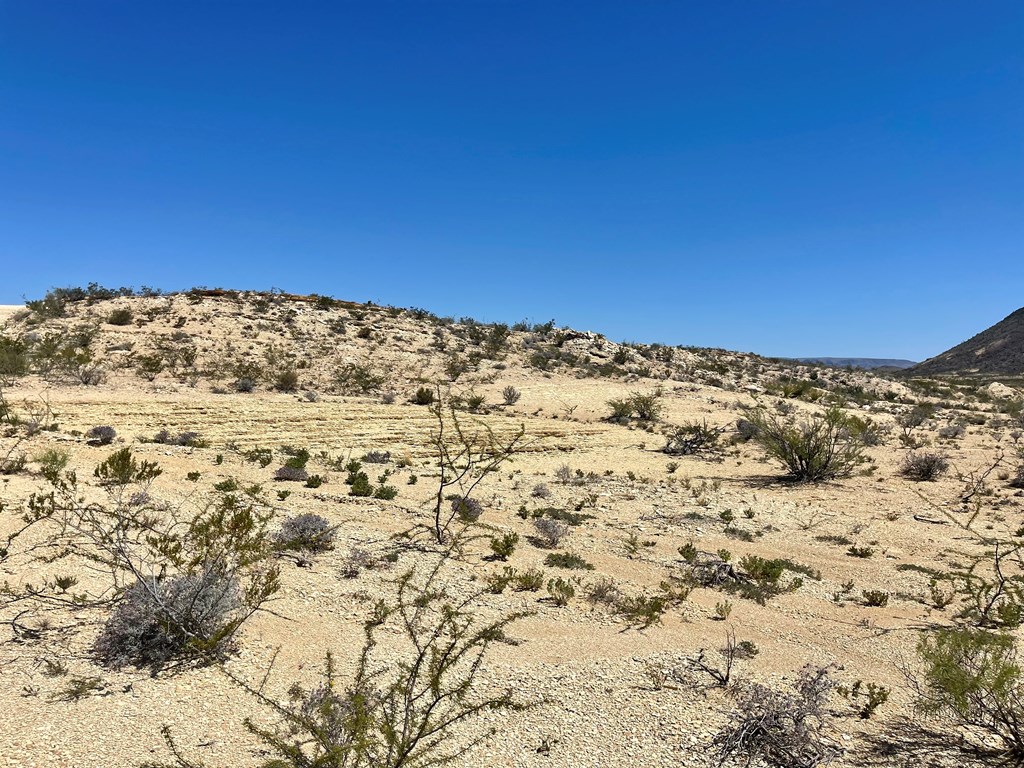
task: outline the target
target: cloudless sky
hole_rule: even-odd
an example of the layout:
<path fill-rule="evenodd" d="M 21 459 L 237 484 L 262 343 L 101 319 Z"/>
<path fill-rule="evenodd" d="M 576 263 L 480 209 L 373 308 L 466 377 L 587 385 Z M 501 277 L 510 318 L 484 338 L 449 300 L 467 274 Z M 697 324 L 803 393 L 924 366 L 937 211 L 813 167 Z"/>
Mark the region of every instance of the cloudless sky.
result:
<path fill-rule="evenodd" d="M 723 347 L 774 355 L 853 355 L 925 359 L 985 328 L 1024 304 L 1024 2 L 809 1 L 577 2 L 404 2 L 0 0 L 0 304 L 41 296 L 49 287 L 97 283 L 183 289 L 196 285 L 312 292 L 494 321 L 545 320 L 606 333 L 612 339 Z"/>

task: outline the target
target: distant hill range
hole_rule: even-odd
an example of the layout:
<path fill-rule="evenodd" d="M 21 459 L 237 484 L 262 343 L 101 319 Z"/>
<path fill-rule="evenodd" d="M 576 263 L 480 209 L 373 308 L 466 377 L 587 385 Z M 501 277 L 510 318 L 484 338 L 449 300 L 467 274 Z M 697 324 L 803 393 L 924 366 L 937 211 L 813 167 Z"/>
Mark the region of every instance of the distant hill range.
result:
<path fill-rule="evenodd" d="M 917 364 L 913 361 L 900 359 L 825 357 L 804 357 L 792 359 L 806 363 L 815 363 L 832 367 L 850 367 L 868 370 L 882 368 L 907 369 Z"/>
<path fill-rule="evenodd" d="M 1024 374 L 1024 307 L 1011 314 L 1001 321 L 964 342 L 909 369 L 909 374 L 926 376 L 947 374 L 1012 375 Z"/>

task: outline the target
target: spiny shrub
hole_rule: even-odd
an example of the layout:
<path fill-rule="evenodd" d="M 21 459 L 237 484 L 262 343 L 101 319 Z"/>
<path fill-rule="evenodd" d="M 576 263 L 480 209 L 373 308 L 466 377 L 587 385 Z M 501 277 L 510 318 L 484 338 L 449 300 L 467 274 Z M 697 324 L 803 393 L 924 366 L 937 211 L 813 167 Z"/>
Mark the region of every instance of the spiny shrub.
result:
<path fill-rule="evenodd" d="M 904 459 L 899 468 L 900 475 L 916 482 L 933 481 L 945 473 L 949 467 L 949 463 L 947 459 L 939 454 L 929 452 L 917 453 L 911 452 Z"/>
<path fill-rule="evenodd" d="M 230 640 L 241 619 L 242 604 L 238 580 L 211 567 L 194 574 L 135 582 L 119 599 L 94 644 L 93 651 L 100 662 L 109 667 L 161 665 L 173 660 L 201 656 L 221 656 L 230 649 Z"/>
<path fill-rule="evenodd" d="M 315 514 L 307 513 L 289 517 L 282 523 L 281 528 L 274 537 L 274 542 L 279 549 L 292 550 L 302 550 L 312 552 L 323 552 L 333 549 L 336 530 L 325 517 Z"/>

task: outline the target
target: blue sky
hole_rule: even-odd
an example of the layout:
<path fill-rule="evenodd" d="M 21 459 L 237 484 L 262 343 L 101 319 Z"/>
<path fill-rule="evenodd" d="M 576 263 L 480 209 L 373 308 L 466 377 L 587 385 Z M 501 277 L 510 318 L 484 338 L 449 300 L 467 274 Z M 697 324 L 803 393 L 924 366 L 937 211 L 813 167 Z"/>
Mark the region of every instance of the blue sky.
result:
<path fill-rule="evenodd" d="M 39 296 L 51 287 L 97 282 L 178 289 L 200 285 L 312 292 L 510 322 L 526 318 L 605 332 L 610 338 L 722 347 L 775 355 L 861 355 L 922 359 L 964 340 L 1024 304 L 1024 4 L 1017 2 L 484 2 L 47 2 L 0 0 L 0 304 Z"/>

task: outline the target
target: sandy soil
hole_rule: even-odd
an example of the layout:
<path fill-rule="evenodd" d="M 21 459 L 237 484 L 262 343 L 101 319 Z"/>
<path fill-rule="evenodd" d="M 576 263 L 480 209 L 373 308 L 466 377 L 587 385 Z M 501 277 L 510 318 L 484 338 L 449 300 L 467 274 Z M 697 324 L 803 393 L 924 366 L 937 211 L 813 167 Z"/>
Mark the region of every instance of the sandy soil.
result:
<path fill-rule="evenodd" d="M 667 366 L 622 378 L 581 378 L 575 368 L 540 371 L 523 364 L 528 351 L 481 362 L 451 386 L 485 395 L 488 412 L 464 417 L 467 425 L 487 425 L 501 438 L 523 426 L 530 446 L 479 486 L 487 526 L 519 533 L 521 543 L 507 565 L 581 580 L 568 607 L 556 607 L 543 591 L 482 596 L 480 616 L 530 611 L 509 633 L 519 642 L 497 646 L 484 667 L 481 685 L 493 691 L 509 685 L 534 706 L 520 713 L 488 715 L 472 728 L 493 726 L 496 735 L 461 759 L 460 766 L 710 766 L 708 746 L 730 709 L 728 694 L 698 682 L 656 689 L 646 669 L 655 664 L 677 666 L 703 648 L 714 654 L 730 631 L 757 644 L 759 655 L 738 665 L 737 676 L 784 687 L 804 665 L 838 664 L 841 681 L 874 681 L 892 688 L 892 696 L 873 720 L 839 717 L 840 765 L 902 765 L 903 757 L 878 757 L 869 740 L 911 710 L 911 696 L 900 667 L 910 662 L 922 629 L 951 615 L 928 606 L 928 575 L 901 566 L 947 567 L 948 553 L 971 545 L 953 526 L 928 523 L 960 488 L 953 476 L 919 486 L 897 475 L 904 454 L 893 434 L 867 452 L 875 464 L 871 474 L 819 485 L 794 486 L 776 482 L 780 470 L 750 443 L 727 448 L 717 460 L 665 456 L 662 435 L 605 421 L 609 400 L 663 387 L 663 425 L 698 419 L 731 428 L 751 394 L 781 373 L 766 362 L 722 354 L 720 372 L 700 367 L 712 354 L 680 352 L 688 373 Z M 352 319 L 343 338 L 328 332 L 329 322 L 305 305 L 291 325 L 223 300 L 118 299 L 143 318 L 146 305 L 171 307 L 143 325 L 100 327 L 108 378 L 96 387 L 26 376 L 3 391 L 10 403 L 48 401 L 60 430 L 40 433 L 19 448 L 32 457 L 51 447 L 69 451 L 71 467 L 84 479 L 112 449 L 125 445 L 164 468 L 150 493 L 173 503 L 194 502 L 227 477 L 277 492 L 272 476 L 281 459 L 263 469 L 240 455 L 252 447 L 300 446 L 335 457 L 385 451 L 409 461 L 390 480 L 400 493 L 391 501 L 352 498 L 341 473 L 314 457 L 309 467 L 328 476 L 315 490 L 292 482 L 287 500 L 274 502 L 279 517 L 312 511 L 339 525 L 337 547 L 303 567 L 281 560 L 283 588 L 270 607 L 247 623 L 226 669 L 241 679 L 258 681 L 277 654 L 267 690 L 281 697 L 293 681 L 313 681 L 326 651 L 333 652 L 343 673 L 351 670 L 373 599 L 390 594 L 396 574 L 430 556 L 407 552 L 395 566 L 344 578 L 343 565 L 354 547 L 384 555 L 402 532 L 426 521 L 438 474 L 430 439 L 437 424 L 427 408 L 406 401 L 418 385 L 438 378 L 451 353 L 430 347 L 436 337 L 430 324 L 373 310 L 362 326 Z M 16 643 L 8 624 L 0 650 L 0 702 L 6 713 L 0 732 L 0 766 L 132 765 L 168 757 L 159 730 L 167 723 L 187 753 L 212 765 L 238 766 L 258 764 L 261 747 L 242 725 L 244 717 L 273 720 L 263 708 L 215 667 L 159 672 L 104 669 L 87 653 L 105 614 L 84 609 L 65 616 L 79 628 Z M 627 594 L 652 593 L 683 564 L 677 549 L 692 541 L 701 551 L 789 558 L 821 574 L 765 605 L 701 588 L 649 629 L 630 628 L 615 614 L 582 598 L 588 585 L 609 577 Z M 309 364 L 299 372 L 316 397 L 270 391 L 217 393 L 226 383 L 160 372 L 151 382 L 114 362 L 143 349 L 174 329 L 185 330 L 205 355 L 260 354 L 275 343 Z M 542 565 L 548 552 L 529 543 L 530 524 L 516 513 L 524 506 L 575 509 L 594 516 L 573 529 L 560 549 L 586 558 L 595 570 L 571 572 Z M 923 434 L 964 471 L 983 466 L 1009 438 L 992 424 L 968 426 L 963 439 L 940 441 L 933 431 L 957 415 L 951 411 L 927 424 Z M 329 372 L 345 360 L 367 361 L 387 371 L 396 402 L 329 391 Z M 29 495 L 46 487 L 31 462 L 27 471 L 3 477 L 0 534 L 13 530 Z M 445 572 L 453 589 L 469 591 L 506 564 L 486 561 L 486 542 L 477 542 Z M 997 481 L 983 521 L 997 529 L 1020 523 L 1021 497 Z M 53 575 L 52 569 L 13 553 L 0 563 L 0 579 L 16 585 Z M 209 445 L 195 448 L 144 443 L 160 430 L 197 432 Z M 100 690 L 74 703 L 59 698 L 73 676 L 101 678 Z M 113 426 L 120 437 L 112 448 L 89 447 L 80 434 L 100 424 Z M 861 411 L 885 427 L 902 406 L 881 400 Z M 109 301 L 32 332 L 103 318 Z M 865 589 L 890 592 L 887 607 L 868 607 L 860 597 Z M 619 346 L 589 335 L 583 342 L 609 360 Z M 852 557 L 836 536 L 871 549 L 871 557 Z M 869 385 L 903 394 L 903 386 L 857 374 Z M 498 406 L 508 384 L 523 394 L 513 406 Z M 68 673 L 49 677 L 45 660 L 60 657 Z M 565 465 L 584 478 L 563 484 L 556 473 Z M 716 604 L 732 603 L 727 621 L 717 620 Z M 933 764 L 955 764 L 957 756 L 934 753 Z M 643 543 L 636 553 L 626 547 L 632 534 Z M 355 336 L 354 327 L 371 327 L 369 339 Z M 817 407 L 796 401 L 798 412 Z"/>

